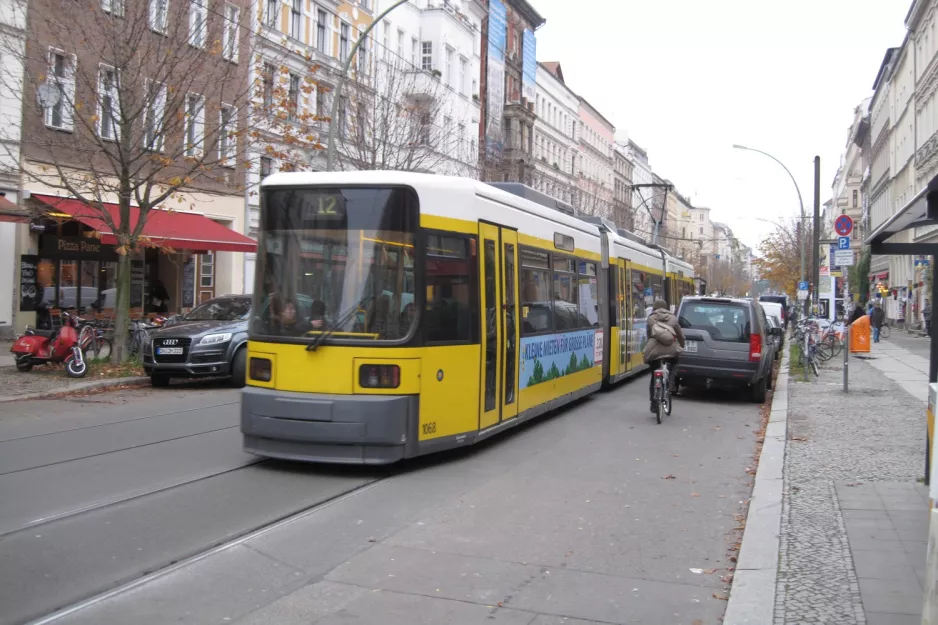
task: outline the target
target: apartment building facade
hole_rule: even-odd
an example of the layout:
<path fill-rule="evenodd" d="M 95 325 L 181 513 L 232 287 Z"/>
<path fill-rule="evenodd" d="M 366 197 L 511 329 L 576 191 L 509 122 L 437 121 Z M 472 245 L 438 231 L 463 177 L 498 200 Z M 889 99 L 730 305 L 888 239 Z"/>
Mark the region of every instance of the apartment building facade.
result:
<path fill-rule="evenodd" d="M 535 108 L 537 115 L 535 123 L 535 165 L 534 188 L 572 205 L 576 200 L 576 186 L 575 169 L 578 144 L 575 138 L 579 102 L 575 93 L 566 85 L 560 63 L 554 62 L 538 63 Z"/>
<path fill-rule="evenodd" d="M 613 148 L 615 137 L 615 126 L 608 120 L 582 96 L 578 96 L 579 105 L 577 130 L 578 150 L 577 161 L 578 209 L 586 214 L 608 217 L 612 215 L 614 184 L 614 171 Z"/>
<path fill-rule="evenodd" d="M 614 170 L 613 208 L 612 217 L 617 226 L 629 230 L 633 229 L 633 212 L 631 204 L 633 171 L 634 166 L 628 156 L 627 149 L 627 141 L 618 141 L 613 144 Z"/>
<path fill-rule="evenodd" d="M 73 8 L 44 0 L 29 3 L 25 55 L 25 92 L 38 95 L 23 98 L 21 154 L 23 201 L 36 212 L 30 224 L 18 224 L 14 248 L 21 270 L 16 330 L 35 322 L 40 303 L 52 309 L 79 307 L 105 312 L 114 310 L 118 255 L 131 255 L 131 310 L 143 314 L 165 303 L 171 312 L 184 311 L 219 294 L 243 290 L 243 254 L 256 246 L 244 236 L 245 222 L 243 143 L 245 139 L 243 109 L 251 99 L 248 78 L 250 3 L 228 1 L 212 11 L 203 2 L 120 3 L 110 0 Z M 148 209 L 138 248 L 129 247 L 119 230 L 118 195 L 122 179 L 133 186 L 129 219 L 134 223 Z M 128 159 L 149 162 L 132 179 L 119 176 Z M 156 303 L 149 295 L 159 281 L 169 293 L 169 301 Z"/>

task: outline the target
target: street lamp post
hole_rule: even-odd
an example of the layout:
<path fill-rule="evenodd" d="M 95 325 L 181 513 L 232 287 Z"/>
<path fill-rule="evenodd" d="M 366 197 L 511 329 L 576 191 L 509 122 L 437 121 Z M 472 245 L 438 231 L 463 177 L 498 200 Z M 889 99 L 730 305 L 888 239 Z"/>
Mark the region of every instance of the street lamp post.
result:
<path fill-rule="evenodd" d="M 327 171 L 333 171 L 335 160 L 335 132 L 336 126 L 335 122 L 338 112 L 338 107 L 341 97 L 341 93 L 351 64 L 360 46 L 366 39 L 371 30 L 392 11 L 398 7 L 408 2 L 408 0 L 398 0 L 387 9 L 378 15 L 368 27 L 361 33 L 344 61 L 342 69 L 337 79 L 331 109 L 327 149 Z"/>
<path fill-rule="evenodd" d="M 802 196 L 796 180 L 788 168 L 782 162 L 772 155 L 760 150 L 736 144 L 732 147 L 736 149 L 752 151 L 762 154 L 772 159 L 786 171 L 794 184 L 798 196 L 800 208 L 800 216 L 803 229 L 805 216 Z M 805 238 L 803 234 L 800 237 L 800 281 L 805 281 Z M 816 284 L 814 288 L 819 288 Z"/>

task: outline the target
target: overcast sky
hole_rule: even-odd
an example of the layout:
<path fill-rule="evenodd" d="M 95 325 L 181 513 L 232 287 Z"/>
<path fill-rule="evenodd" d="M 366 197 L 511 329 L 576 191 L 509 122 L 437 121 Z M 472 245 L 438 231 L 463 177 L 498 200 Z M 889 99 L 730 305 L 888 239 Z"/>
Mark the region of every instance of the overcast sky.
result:
<path fill-rule="evenodd" d="M 616 125 L 619 139 L 626 135 L 647 150 L 655 173 L 671 180 L 695 205 L 711 207 L 713 219 L 728 223 L 744 243 L 754 247 L 774 227 L 753 217 L 776 220 L 798 214 L 797 195 L 785 171 L 764 155 L 731 149 L 734 142 L 772 153 L 793 172 L 801 189 L 807 215 L 813 212 L 813 157 L 821 156 L 821 203 L 830 198 L 832 184 L 857 104 L 872 94 L 872 85 L 886 49 L 902 43 L 910 0 L 790 0 L 781 4 L 755 0 L 598 0 L 590 4 L 562 0 L 528 0 L 548 21 L 537 33 L 537 60 L 560 61 L 568 86 L 588 100 Z"/>

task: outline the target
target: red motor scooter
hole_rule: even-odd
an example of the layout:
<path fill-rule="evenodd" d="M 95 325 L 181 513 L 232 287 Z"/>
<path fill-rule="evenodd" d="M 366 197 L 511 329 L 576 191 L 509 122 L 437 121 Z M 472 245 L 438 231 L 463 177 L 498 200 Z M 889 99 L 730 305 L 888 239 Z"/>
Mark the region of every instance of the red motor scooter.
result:
<path fill-rule="evenodd" d="M 78 341 L 77 320 L 63 311 L 62 316 L 63 320 L 61 329 L 55 330 L 40 330 L 27 326 L 25 335 L 19 337 L 10 349 L 14 355 L 17 369 L 22 372 L 28 372 L 35 366 L 51 362 L 64 362 L 67 375 L 73 378 L 80 378 L 86 375 L 88 367 Z"/>

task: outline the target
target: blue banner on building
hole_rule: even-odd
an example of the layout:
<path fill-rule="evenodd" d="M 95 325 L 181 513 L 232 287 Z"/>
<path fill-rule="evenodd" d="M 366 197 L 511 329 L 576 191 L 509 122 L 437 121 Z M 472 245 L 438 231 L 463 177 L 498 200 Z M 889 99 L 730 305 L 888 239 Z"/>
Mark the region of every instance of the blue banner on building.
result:
<path fill-rule="evenodd" d="M 502 0 L 489 0 L 487 64 L 486 89 L 487 87 L 485 131 L 485 149 L 489 157 L 500 158 L 504 144 L 503 127 L 503 113 L 505 98 L 505 51 L 507 47 L 507 10 Z"/>
<path fill-rule="evenodd" d="M 523 389 L 581 371 L 590 369 L 602 362 L 602 331 L 594 329 L 580 331 L 522 338 L 521 343 L 520 373 L 519 378 L 520 388 Z"/>
<path fill-rule="evenodd" d="M 523 33 L 522 43 L 523 47 L 522 84 L 522 96 L 532 103 L 535 102 L 536 92 L 536 75 L 537 71 L 536 48 L 536 38 L 533 31 L 525 29 Z"/>

